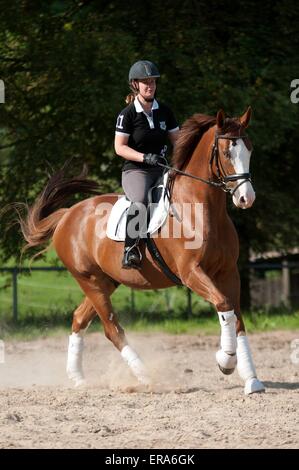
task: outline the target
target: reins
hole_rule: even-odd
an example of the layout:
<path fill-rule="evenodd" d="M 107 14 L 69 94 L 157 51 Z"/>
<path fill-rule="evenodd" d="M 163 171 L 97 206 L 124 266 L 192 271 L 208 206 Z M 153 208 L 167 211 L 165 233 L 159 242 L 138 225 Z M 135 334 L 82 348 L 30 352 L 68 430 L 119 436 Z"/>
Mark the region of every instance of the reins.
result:
<path fill-rule="evenodd" d="M 196 176 L 186 172 L 184 172 L 173 167 L 160 163 L 158 163 L 159 166 L 169 170 L 171 170 L 177 173 L 200 181 L 212 186 L 221 188 L 222 190 L 225 183 L 223 182 L 219 182 L 219 183 L 209 180 L 204 179 L 200 177 Z"/>

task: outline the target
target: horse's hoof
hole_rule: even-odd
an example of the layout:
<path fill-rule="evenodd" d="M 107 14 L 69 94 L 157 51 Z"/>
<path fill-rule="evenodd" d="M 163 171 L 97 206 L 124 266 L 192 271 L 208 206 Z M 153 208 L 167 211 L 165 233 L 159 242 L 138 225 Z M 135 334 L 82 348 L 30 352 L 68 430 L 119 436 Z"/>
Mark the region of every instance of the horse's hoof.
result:
<path fill-rule="evenodd" d="M 80 379 L 76 378 L 78 379 L 72 380 L 74 381 L 74 385 L 76 388 L 80 388 L 86 386 L 87 383 L 85 379 L 83 378 L 78 378 Z"/>
<path fill-rule="evenodd" d="M 245 395 L 249 395 L 255 393 L 261 393 L 266 391 L 265 387 L 261 381 L 260 381 L 256 378 L 252 378 L 247 380 L 245 385 L 244 390 Z"/>
<path fill-rule="evenodd" d="M 219 367 L 219 368 L 223 374 L 228 375 L 232 374 L 234 371 L 237 364 L 237 358 L 236 354 L 232 355 L 228 354 L 224 351 L 221 349 L 216 352 L 216 360 Z"/>
<path fill-rule="evenodd" d="M 137 378 L 140 384 L 146 386 L 147 386 L 151 385 L 152 381 L 149 376 L 143 375 L 139 375 Z"/>
<path fill-rule="evenodd" d="M 230 369 L 221 367 L 219 363 L 218 366 L 221 372 L 226 375 L 230 375 L 234 372 L 235 368 Z"/>
<path fill-rule="evenodd" d="M 86 385 L 86 381 L 84 377 L 83 373 L 76 371 L 71 370 L 67 370 L 67 373 L 68 377 L 73 383 L 75 387 L 82 387 Z"/>

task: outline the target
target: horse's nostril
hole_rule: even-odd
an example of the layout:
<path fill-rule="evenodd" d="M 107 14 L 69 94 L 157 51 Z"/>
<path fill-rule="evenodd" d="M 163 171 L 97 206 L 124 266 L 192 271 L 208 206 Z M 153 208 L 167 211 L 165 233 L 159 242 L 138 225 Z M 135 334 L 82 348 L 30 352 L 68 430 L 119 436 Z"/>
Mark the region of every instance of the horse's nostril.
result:
<path fill-rule="evenodd" d="M 243 204 L 246 202 L 244 197 L 242 195 L 240 198 L 240 203 Z"/>

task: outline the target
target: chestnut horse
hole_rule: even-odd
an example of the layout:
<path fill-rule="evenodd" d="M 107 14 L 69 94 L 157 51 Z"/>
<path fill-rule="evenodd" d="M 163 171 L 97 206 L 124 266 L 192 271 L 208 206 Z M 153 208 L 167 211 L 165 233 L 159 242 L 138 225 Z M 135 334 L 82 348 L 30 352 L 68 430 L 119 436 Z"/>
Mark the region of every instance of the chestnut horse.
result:
<path fill-rule="evenodd" d="M 232 373 L 236 367 L 245 384 L 245 394 L 264 391 L 264 387 L 257 377 L 240 309 L 240 281 L 237 267 L 238 249 L 238 236 L 226 208 L 226 192 L 230 193 L 236 206 L 245 209 L 252 206 L 255 196 L 250 179 L 249 166 L 252 148 L 251 142 L 244 132 L 250 121 L 251 109 L 250 108 L 239 118 L 226 118 L 221 109 L 215 117 L 196 114 L 187 120 L 181 129 L 172 160 L 171 184 L 170 197 L 176 208 L 188 203 L 191 208 L 191 229 L 196 218 L 195 205 L 200 203 L 202 219 L 202 238 L 200 244 L 187 244 L 188 234 L 177 237 L 172 236 L 171 230 L 178 221 L 170 211 L 167 220 L 170 228 L 168 238 L 160 236 L 155 238 L 156 245 L 169 268 L 188 288 L 214 305 L 217 311 L 221 328 L 220 348 L 216 355 L 216 360 L 221 371 L 226 374 Z M 67 373 L 77 386 L 84 381 L 82 364 L 84 332 L 97 314 L 102 322 L 106 336 L 115 346 L 138 380 L 145 384 L 150 383 L 150 375 L 139 356 L 128 343 L 111 304 L 110 297 L 120 283 L 135 289 L 157 289 L 170 287 L 174 284 L 153 260 L 145 244 L 141 242 L 142 270 L 124 270 L 121 265 L 124 243 L 107 238 L 105 229 L 100 224 L 99 207 L 112 207 L 119 195 L 115 194 L 95 195 L 96 183 L 81 175 L 76 179 L 66 179 L 62 170 L 50 178 L 46 187 L 21 222 L 22 231 L 28 247 L 35 247 L 44 244 L 52 238 L 54 246 L 59 257 L 78 283 L 85 295 L 84 299 L 74 312 L 68 352 Z M 82 191 L 93 195 L 69 208 L 62 208 L 68 196 Z M 184 218 L 179 221 L 184 226 Z"/>

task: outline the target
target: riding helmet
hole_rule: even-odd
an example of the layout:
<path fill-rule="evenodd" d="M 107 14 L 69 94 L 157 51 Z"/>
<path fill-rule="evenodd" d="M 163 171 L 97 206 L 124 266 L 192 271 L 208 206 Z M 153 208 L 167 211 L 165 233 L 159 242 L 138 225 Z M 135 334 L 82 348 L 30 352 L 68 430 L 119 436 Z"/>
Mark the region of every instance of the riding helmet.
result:
<path fill-rule="evenodd" d="M 159 78 L 160 76 L 158 69 L 155 64 L 149 61 L 144 60 L 140 60 L 133 64 L 130 69 L 129 74 L 129 83 L 133 80 L 140 80 L 148 78 Z"/>

